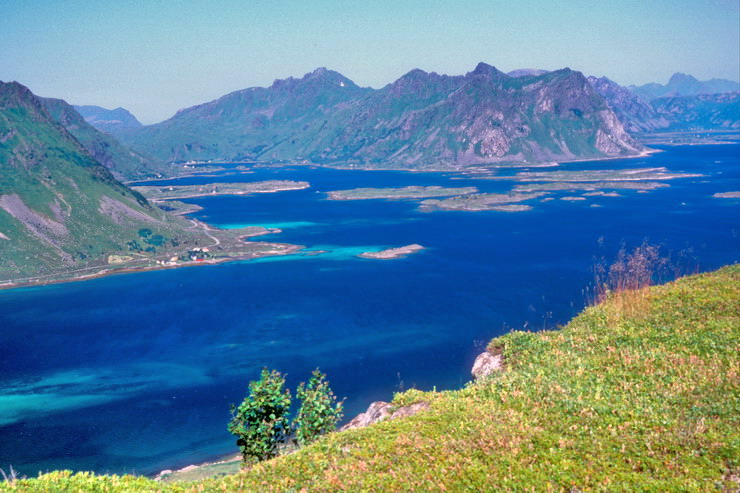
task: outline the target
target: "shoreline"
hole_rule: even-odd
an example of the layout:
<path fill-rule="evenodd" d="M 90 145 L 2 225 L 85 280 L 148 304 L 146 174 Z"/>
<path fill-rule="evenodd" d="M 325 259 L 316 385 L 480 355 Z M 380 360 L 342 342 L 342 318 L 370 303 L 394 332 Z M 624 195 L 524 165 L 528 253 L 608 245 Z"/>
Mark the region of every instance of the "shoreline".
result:
<path fill-rule="evenodd" d="M 286 243 L 264 243 L 286 248 L 282 251 L 277 251 L 266 253 L 259 253 L 234 257 L 228 257 L 186 262 L 168 265 L 159 264 L 136 267 L 127 267 L 113 268 L 101 266 L 98 270 L 92 273 L 73 277 L 41 281 L 19 282 L 8 281 L 0 284 L 0 291 L 23 288 L 87 281 L 122 274 L 132 274 L 136 273 L 190 267 L 215 265 L 234 261 L 247 260 L 266 257 L 290 255 L 305 248 L 305 246 Z M 261 234 L 273 234 L 272 230 Z"/>
<path fill-rule="evenodd" d="M 136 189 L 146 187 L 145 185 L 133 185 L 131 188 L 141 193 L 150 201 L 154 203 L 165 203 L 170 201 L 192 198 L 222 196 L 241 196 L 266 193 L 275 193 L 285 191 L 291 191 L 304 190 L 310 188 L 310 184 L 305 183 L 300 185 L 279 187 L 272 189 L 251 190 L 224 192 L 215 193 L 211 192 L 202 192 L 166 197 L 148 197 L 144 192 Z"/>

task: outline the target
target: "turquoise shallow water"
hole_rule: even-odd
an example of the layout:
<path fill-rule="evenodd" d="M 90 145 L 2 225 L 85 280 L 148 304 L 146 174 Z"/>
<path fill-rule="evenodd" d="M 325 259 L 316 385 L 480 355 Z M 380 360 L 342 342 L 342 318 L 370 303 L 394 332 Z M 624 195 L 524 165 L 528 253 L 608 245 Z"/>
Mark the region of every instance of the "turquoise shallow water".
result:
<path fill-rule="evenodd" d="M 740 201 L 712 198 L 714 192 L 740 190 L 738 146 L 675 147 L 648 158 L 567 165 L 575 169 L 661 166 L 706 176 L 671 181 L 671 187 L 643 194 L 627 191 L 620 197 L 589 197 L 584 201 L 535 203 L 532 212 L 420 213 L 412 201 L 327 201 L 323 192 L 354 187 L 423 185 L 476 186 L 485 191 L 507 191 L 513 183 L 430 173 L 366 172 L 300 168 L 262 169 L 246 175 L 182 179 L 186 183 L 205 181 L 282 179 L 309 180 L 311 189 L 260 195 L 191 199 L 204 208 L 194 216 L 222 227 L 261 225 L 283 229 L 282 233 L 259 238 L 304 244 L 322 255 L 301 254 L 194 268 L 122 275 L 85 282 L 0 292 L 0 468 L 10 464 L 24 474 L 59 468 L 148 473 L 201 461 L 236 450 L 226 428 L 230 404 L 241 401 L 249 381 L 266 365 L 287 372 L 291 389 L 317 366 L 327 373 L 338 396 L 347 396 L 348 416 L 363 410 L 372 400 L 392 398 L 393 391 L 409 388 L 456 388 L 468 381 L 471 362 L 488 340 L 513 328 L 543 329 L 565 322 L 584 307 L 594 257 L 611 257 L 623 242 L 634 247 L 646 238 L 674 252 L 684 251 L 686 264 L 704 271 L 739 259 Z M 418 242 L 428 249 L 404 259 L 381 261 L 356 258 L 357 253 Z"/>

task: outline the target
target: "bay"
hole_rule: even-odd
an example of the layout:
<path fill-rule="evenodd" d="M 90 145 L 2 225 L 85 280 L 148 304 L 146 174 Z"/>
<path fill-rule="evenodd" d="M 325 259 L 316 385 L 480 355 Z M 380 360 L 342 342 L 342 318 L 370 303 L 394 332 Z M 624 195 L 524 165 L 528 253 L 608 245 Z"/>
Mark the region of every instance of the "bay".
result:
<path fill-rule="evenodd" d="M 297 255 L 190 268 L 111 276 L 90 281 L 11 290 L 0 294 L 0 467 L 11 465 L 26 476 L 53 469 L 149 474 L 237 452 L 233 439 L 226 430 L 230 405 L 244 398 L 247 384 L 265 366 L 286 372 L 292 389 L 316 367 L 327 373 L 335 393 L 346 398 L 347 418 L 365 409 L 372 400 L 390 400 L 395 390 L 460 388 L 468 381 L 472 361 L 490 339 L 514 329 L 543 330 L 563 324 L 585 307 L 595 259 L 613 257 L 622 244 L 634 248 L 646 239 L 679 257 L 683 272 L 713 270 L 740 257 L 740 200 L 714 198 L 713 193 L 740 190 L 740 146 L 734 145 L 669 147 L 646 158 L 563 164 L 560 169 L 611 169 L 664 166 L 671 171 L 704 175 L 667 181 L 671 186 L 643 194 L 633 190 L 620 191 L 620 197 L 589 196 L 579 202 L 556 199 L 583 193 L 557 192 L 551 202 L 532 202 L 533 210 L 524 212 L 418 212 L 416 201 L 326 201 L 325 191 L 359 187 L 398 187 L 411 185 L 474 186 L 485 192 L 504 192 L 516 184 L 509 180 L 489 180 L 451 173 L 340 170 L 305 167 L 257 168 L 247 174 L 225 171 L 214 176 L 182 178 L 178 184 L 277 179 L 306 180 L 313 186 L 304 190 L 247 196 L 204 197 L 186 200 L 204 208 L 192 216 L 225 228 L 254 224 L 282 228 L 282 232 L 264 239 L 305 245 L 321 255 Z M 428 248 L 408 258 L 386 261 L 356 258 L 358 252 L 419 243 Z"/>

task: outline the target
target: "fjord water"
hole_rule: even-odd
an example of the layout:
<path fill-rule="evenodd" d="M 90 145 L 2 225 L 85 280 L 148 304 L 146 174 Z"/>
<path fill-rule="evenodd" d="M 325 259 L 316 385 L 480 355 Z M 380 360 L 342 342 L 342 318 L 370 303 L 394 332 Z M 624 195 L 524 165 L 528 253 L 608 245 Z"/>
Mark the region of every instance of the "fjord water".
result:
<path fill-rule="evenodd" d="M 671 251 L 687 253 L 689 269 L 708 270 L 739 260 L 740 203 L 735 199 L 712 198 L 712 193 L 740 190 L 740 145 L 673 147 L 647 158 L 566 164 L 560 169 L 586 169 L 666 166 L 670 170 L 705 175 L 669 181 L 670 187 L 645 194 L 625 190 L 620 197 L 589 197 L 583 201 L 534 202 L 529 212 L 418 212 L 412 201 L 327 201 L 323 192 L 344 188 L 418 185 L 477 186 L 483 191 L 510 190 L 511 181 L 475 179 L 453 174 L 351 171 L 302 167 L 257 169 L 247 174 L 223 172 L 220 176 L 184 178 L 181 183 L 278 179 L 309 180 L 311 189 L 243 197 L 206 197 L 188 200 L 204 207 L 194 216 L 221 227 L 257 224 L 284 228 L 283 232 L 264 239 L 303 244 L 322 253 L 108 277 L 90 281 L 0 292 L 0 467 L 11 465 L 24 475 L 54 469 L 149 473 L 211 459 L 237 450 L 226 429 L 230 404 L 242 400 L 248 383 L 264 365 L 287 373 L 291 389 L 317 366 L 327 373 L 336 394 L 347 397 L 347 416 L 362 411 L 372 400 L 389 400 L 399 388 L 446 389 L 464 386 L 474 357 L 491 338 L 514 329 L 540 330 L 565 323 L 585 306 L 594 257 L 612 257 L 622 242 L 633 248 L 646 239 Z M 381 261 L 356 258 L 358 252 L 419 242 L 428 249 L 404 259 Z M 554 197 L 580 194 L 560 191 Z"/>

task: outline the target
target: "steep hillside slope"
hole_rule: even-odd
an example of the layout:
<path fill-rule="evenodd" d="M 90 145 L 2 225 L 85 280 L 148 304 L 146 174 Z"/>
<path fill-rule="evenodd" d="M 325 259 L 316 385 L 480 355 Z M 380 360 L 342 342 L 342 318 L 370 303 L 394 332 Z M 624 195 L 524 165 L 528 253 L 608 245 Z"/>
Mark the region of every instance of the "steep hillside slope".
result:
<path fill-rule="evenodd" d="M 119 179 L 133 180 L 171 174 L 171 167 L 159 160 L 133 151 L 121 144 L 113 137 L 100 131 L 87 122 L 73 107 L 61 99 L 45 98 L 40 98 L 42 102 L 54 120 L 64 126 L 66 130 L 76 138 L 95 159 L 106 167 Z"/>
<path fill-rule="evenodd" d="M 737 423 L 740 400 L 738 345 L 740 338 L 740 266 L 734 265 L 713 273 L 688 277 L 670 284 L 635 293 L 611 295 L 603 304 L 587 309 L 563 329 L 536 333 L 516 331 L 492 341 L 488 351 L 504 355 L 504 369 L 459 391 L 437 392 L 409 391 L 394 397 L 396 409 L 423 402 L 428 409 L 417 414 L 327 436 L 313 445 L 234 475 L 191 483 L 165 484 L 139 477 L 98 476 L 57 471 L 32 479 L 0 484 L 0 491 L 213 492 L 238 491 L 734 491 L 738 487 L 740 439 Z"/>
<path fill-rule="evenodd" d="M 153 251 L 194 238 L 195 234 L 185 230 L 186 223 L 149 204 L 144 197 L 118 182 L 108 169 L 99 164 L 63 126 L 55 122 L 43 102 L 19 83 L 0 83 L 0 281 L 46 275 L 106 263 L 106 256 L 112 254 L 131 254 L 149 248 Z M 142 229 L 149 231 L 147 243 L 140 233 Z"/>
<path fill-rule="evenodd" d="M 236 92 L 215 101 L 181 111 L 170 120 L 123 134 L 122 139 L 135 148 L 165 160 L 216 159 L 282 161 L 302 161 L 371 167 L 420 168 L 456 167 L 482 163 L 535 162 L 634 155 L 644 150 L 625 131 L 618 119 L 580 73 L 566 69 L 534 76 L 511 77 L 482 62 L 471 72 L 463 76 L 447 76 L 415 70 L 379 90 L 360 88 L 338 73 L 321 68 L 299 79 L 278 80 L 270 88 L 254 88 Z"/>

